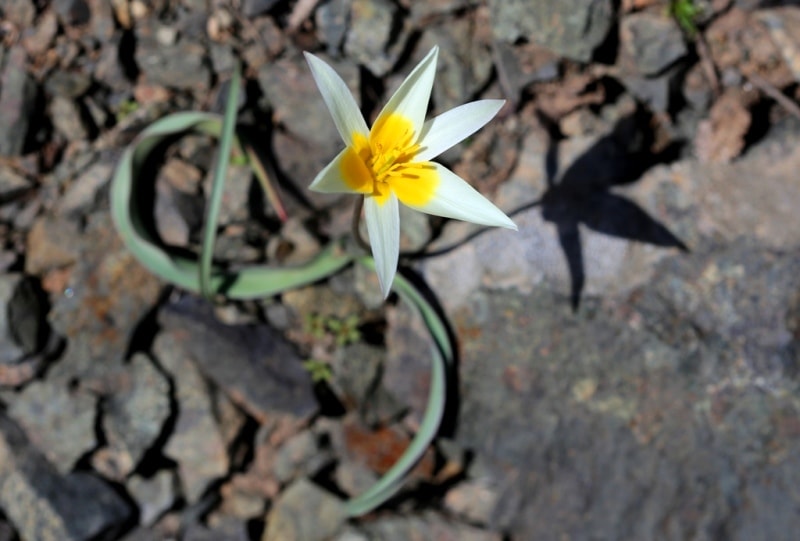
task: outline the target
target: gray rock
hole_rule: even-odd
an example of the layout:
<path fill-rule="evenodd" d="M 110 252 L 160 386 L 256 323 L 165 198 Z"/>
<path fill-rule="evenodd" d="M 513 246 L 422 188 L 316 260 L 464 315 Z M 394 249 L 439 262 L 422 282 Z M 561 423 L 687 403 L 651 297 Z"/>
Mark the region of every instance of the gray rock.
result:
<path fill-rule="evenodd" d="M 161 290 L 161 282 L 142 266 L 123 245 L 106 212 L 96 212 L 86 216 L 86 223 L 80 234 L 76 233 L 72 222 L 62 219 L 45 218 L 40 239 L 36 243 L 36 251 L 51 250 L 54 255 L 40 254 L 36 265 L 45 270 L 51 265 L 60 268 L 73 263 L 65 277 L 64 292 L 52 298 L 50 321 L 55 331 L 66 338 L 67 344 L 63 355 L 48 373 L 48 378 L 65 382 L 100 377 L 128 351 L 130 336 L 147 312 L 155 304 Z M 52 256 L 62 253 L 62 261 L 54 261 Z M 29 236 L 29 247 L 33 245 L 33 230 Z M 56 231 L 60 224 L 62 231 Z"/>
<path fill-rule="evenodd" d="M 786 293 L 800 289 L 800 257 L 793 253 L 785 254 L 761 248 L 743 241 L 726 248 L 699 252 L 690 257 L 666 260 L 659 267 L 650 287 L 645 290 L 638 305 L 661 339 L 674 347 L 697 351 L 704 341 L 712 346 L 725 343 L 724 357 L 716 359 L 712 363 L 737 363 L 731 367 L 697 364 L 692 369 L 709 375 L 723 368 L 728 376 L 759 382 L 764 385 L 792 386 L 796 362 L 793 341 L 796 326 L 800 324 L 796 314 L 797 300 Z M 681 313 L 681 321 L 659 319 L 654 313 Z"/>
<path fill-rule="evenodd" d="M 333 459 L 330 449 L 321 447 L 316 434 L 310 431 L 303 431 L 287 440 L 278 450 L 275 454 L 275 459 L 272 472 L 276 479 L 283 485 L 300 477 L 313 477 L 324 467 L 332 463 Z"/>
<path fill-rule="evenodd" d="M 370 398 L 374 395 L 382 366 L 383 349 L 361 343 L 357 343 L 344 347 L 336 356 L 332 364 L 333 374 L 331 384 L 336 391 L 339 398 L 348 409 L 358 408 L 361 412 L 374 410 L 369 406 Z"/>
<path fill-rule="evenodd" d="M 486 86 L 493 72 L 493 62 L 489 48 L 480 38 L 480 23 L 466 17 L 448 19 L 446 24 L 428 27 L 422 37 L 416 49 L 420 55 L 424 55 L 435 45 L 439 45 L 439 52 L 436 77 L 432 96 L 438 112 L 443 112 L 469 101 Z"/>
<path fill-rule="evenodd" d="M 228 168 L 223 196 L 220 204 L 218 224 L 228 224 L 245 221 L 248 216 L 248 203 L 251 184 L 254 180 L 252 171 L 250 167 L 233 165 Z M 213 173 L 209 173 L 204 180 L 204 190 L 206 194 L 210 194 Z"/>
<path fill-rule="evenodd" d="M 399 517 L 399 516 L 380 518 L 363 526 L 363 530 L 367 533 L 368 539 L 379 539 L 383 541 L 401 541 L 411 539 L 425 539 L 471 541 L 501 541 L 501 535 L 463 524 L 457 522 L 434 513 L 429 512 L 418 516 Z"/>
<path fill-rule="evenodd" d="M 250 541 L 252 538 L 249 533 L 248 523 L 244 521 L 226 517 L 226 520 L 218 521 L 213 527 L 197 524 L 193 524 L 188 527 L 184 533 L 181 541 Z"/>
<path fill-rule="evenodd" d="M 88 90 L 92 83 L 91 77 L 87 74 L 81 71 L 71 71 L 59 70 L 49 75 L 44 84 L 44 88 L 47 93 L 53 96 L 58 96 L 72 100 L 79 98 Z"/>
<path fill-rule="evenodd" d="M 323 541 L 332 537 L 344 526 L 347 519 L 342 501 L 305 479 L 300 479 L 291 485 L 281 494 L 268 514 L 266 529 L 261 541 Z"/>
<path fill-rule="evenodd" d="M 209 54 L 213 71 L 214 73 L 221 74 L 228 76 L 232 73 L 236 66 L 237 62 L 237 54 L 229 44 L 210 43 L 209 46 Z M 248 63 L 249 66 L 253 65 Z"/>
<path fill-rule="evenodd" d="M 96 38 L 100 43 L 104 43 L 110 39 L 116 32 L 117 28 L 113 10 L 112 3 L 99 0 L 87 0 L 90 12 L 89 30 L 92 36 Z"/>
<path fill-rule="evenodd" d="M 158 29 L 151 26 L 137 25 L 137 45 L 135 53 L 135 61 L 148 82 L 173 88 L 188 90 L 196 92 L 208 92 L 211 80 L 211 73 L 208 65 L 206 48 L 200 43 L 187 39 L 178 39 L 175 44 L 164 45 L 158 38 Z"/>
<path fill-rule="evenodd" d="M 552 310 L 553 298 L 537 292 L 529 296 L 501 293 L 490 296 L 473 295 L 469 310 L 459 310 L 460 325 L 481 329 L 480 334 L 462 341 L 462 403 L 457 440 L 468 447 L 477 446 L 497 467 L 534 468 L 539 467 L 537 462 L 547 449 L 557 449 L 564 438 L 586 426 L 586 421 L 573 426 L 572 416 L 582 416 L 582 410 L 572 411 L 568 406 L 560 407 L 540 395 L 568 397 L 593 377 L 599 377 L 591 367 L 603 366 L 597 358 L 641 359 L 643 354 L 641 339 L 634 339 L 600 317 L 588 324 L 582 321 L 569 324 L 566 310 Z M 535 490 L 523 481 L 518 490 L 522 501 L 501 501 L 493 517 L 505 526 L 517 526 L 516 534 L 531 537 L 549 537 L 569 525 L 566 508 L 560 512 L 544 503 L 545 494 L 559 493 L 556 506 L 566 505 L 565 497 L 577 498 L 576 488 L 560 485 L 560 477 L 555 477 L 549 489 Z M 534 501 L 545 506 L 535 509 L 550 518 L 538 527 L 523 518 Z M 661 363 L 669 362 L 669 351 L 663 347 L 652 352 Z M 559 373 L 544 377 L 550 363 L 563 363 L 565 357 L 572 360 L 559 365 Z M 515 320 L 524 314 L 537 314 L 522 325 Z M 596 342 L 603 332 L 615 338 Z M 492 363 L 476 361 L 491 354 Z M 609 422 L 623 413 L 609 412 Z M 602 534 L 614 537 L 615 531 L 602 530 Z M 623 408 L 612 400 L 608 407 Z M 558 329 L 556 342 L 552 342 L 554 329 Z M 551 344 L 543 355 L 540 348 Z M 611 453 L 602 448 L 594 452 Z M 594 344 L 593 348 L 585 349 L 589 342 Z"/>
<path fill-rule="evenodd" d="M 186 214 L 190 213 L 190 209 L 194 210 L 193 214 L 198 218 L 203 209 L 199 208 L 203 202 L 202 198 L 193 196 L 177 189 L 164 182 L 157 182 L 156 187 L 156 193 L 154 211 L 156 230 L 161 240 L 168 246 L 183 247 L 188 246 L 191 234 L 198 224 L 193 220 L 188 220 Z"/>
<path fill-rule="evenodd" d="M 209 4 L 208 0 L 185 0 L 183 3 L 189 11 L 195 11 L 206 12 L 209 8 Z"/>
<path fill-rule="evenodd" d="M 352 0 L 331 0 L 320 5 L 315 12 L 315 21 L 319 38 L 321 42 L 327 45 L 327 51 L 329 55 L 334 56 L 338 55 L 348 28 Z"/>
<path fill-rule="evenodd" d="M 287 131 L 303 140 L 307 144 L 313 145 L 315 155 L 319 155 L 328 161 L 344 147 L 339 135 L 305 61 L 298 57 L 280 59 L 273 63 L 264 65 L 259 71 L 258 76 L 259 83 L 272 107 L 274 120 L 283 125 Z M 357 66 L 351 63 L 335 62 L 323 56 L 321 58 L 330 64 L 348 85 L 352 93 L 358 101 L 360 79 Z M 308 160 L 308 152 L 303 152 L 303 159 Z"/>
<path fill-rule="evenodd" d="M 133 530 L 124 535 L 119 541 L 164 541 L 165 536 L 153 529 L 140 527 Z"/>
<path fill-rule="evenodd" d="M 277 4 L 281 0 L 245 0 L 241 5 L 242 14 L 246 17 L 255 17 L 264 14 Z"/>
<path fill-rule="evenodd" d="M 54 11 L 47 9 L 39 18 L 33 31 L 23 36 L 22 43 L 29 55 L 34 56 L 43 54 L 52 46 L 58 31 L 58 18 Z M 0 61 L 2 56 L 0 54 Z"/>
<path fill-rule="evenodd" d="M 240 53 L 243 61 L 247 66 L 254 70 L 258 70 L 265 64 L 271 61 L 283 53 L 286 48 L 288 36 L 272 17 L 265 17 L 253 20 L 253 27 L 258 33 L 259 39 L 247 45 Z"/>
<path fill-rule="evenodd" d="M 795 8 L 787 4 L 785 7 L 776 7 L 769 9 L 763 9 L 756 12 L 755 17 L 766 26 L 773 41 L 780 51 L 787 66 L 791 72 L 796 82 L 800 82 L 800 36 L 800 15 Z"/>
<path fill-rule="evenodd" d="M 228 474 L 229 462 L 227 450 L 213 411 L 213 405 L 206 382 L 191 359 L 186 356 L 184 346 L 179 339 L 169 333 L 160 333 L 154 342 L 153 351 L 163 367 L 171 376 L 175 386 L 174 391 L 178 412 L 175 424 L 163 450 L 164 454 L 177 462 L 184 496 L 187 502 L 194 503 L 198 501 L 210 484 Z"/>
<path fill-rule="evenodd" d="M 287 180 L 295 190 L 302 194 L 317 208 L 324 208 L 336 203 L 341 203 L 347 196 L 338 196 L 334 194 L 321 194 L 307 189 L 315 177 L 344 147 L 337 132 L 334 138 L 329 139 L 318 147 L 300 139 L 292 134 L 288 134 L 278 131 L 273 134 L 272 144 L 274 157 L 278 168 L 286 174 Z M 315 125 L 325 132 L 330 128 L 326 124 L 334 127 L 329 113 L 325 110 L 324 116 L 309 115 L 309 124 Z M 312 101 L 304 106 L 306 111 L 315 106 Z M 309 148 L 314 148 L 314 152 L 309 152 Z"/>
<path fill-rule="evenodd" d="M 364 533 L 352 527 L 347 526 L 342 532 L 332 539 L 332 541 L 370 541 L 370 538 Z"/>
<path fill-rule="evenodd" d="M 630 94 L 649 106 L 651 110 L 659 112 L 667 112 L 672 104 L 676 91 L 680 86 L 683 67 L 677 64 L 660 75 L 653 77 L 645 77 L 632 73 L 624 72 L 620 74 L 620 80 Z"/>
<path fill-rule="evenodd" d="M 28 28 L 33 24 L 36 14 L 36 8 L 35 3 L 31 0 L 9 0 L 3 4 L 3 15 L 5 19 L 21 28 Z"/>
<path fill-rule="evenodd" d="M 345 37 L 344 50 L 347 56 L 368 69 L 377 77 L 381 77 L 387 74 L 396 63 L 402 52 L 402 46 L 407 36 L 407 32 L 398 32 L 395 28 L 399 14 L 397 6 L 388 0 L 351 0 L 350 19 L 350 27 Z"/>
<path fill-rule="evenodd" d="M 65 25 L 76 26 L 85 24 L 89 22 L 91 15 L 89 4 L 84 0 L 54 0 L 53 5 L 55 11 L 61 18 Z"/>
<path fill-rule="evenodd" d="M 498 503 L 499 493 L 498 487 L 494 486 L 491 478 L 487 476 L 483 478 L 469 479 L 459 483 L 447 492 L 444 499 L 444 506 L 450 512 L 465 519 L 471 524 L 486 524 L 490 521 L 492 514 Z"/>
<path fill-rule="evenodd" d="M 491 0 L 489 4 L 492 20 L 492 28 L 495 39 L 509 43 L 513 43 L 522 38 L 541 44 L 561 56 L 584 62 L 590 61 L 594 51 L 605 39 L 614 21 L 613 4 L 608 0 L 570 0 L 555 2 L 544 0 L 531 1 L 521 0 Z"/>
<path fill-rule="evenodd" d="M 125 476 L 136 468 L 147 450 L 151 447 L 162 432 L 164 424 L 170 415 L 170 383 L 147 356 L 142 353 L 136 353 L 127 365 L 122 367 L 110 394 L 105 401 L 103 406 L 102 426 L 111 451 L 117 458 L 117 463 L 121 466 L 120 473 Z"/>
<path fill-rule="evenodd" d="M 173 470 L 160 470 L 151 477 L 147 478 L 137 475 L 131 476 L 125 483 L 128 492 L 137 504 L 139 511 L 139 524 L 143 526 L 150 526 L 165 512 L 171 508 L 176 502 L 178 481 Z"/>
<path fill-rule="evenodd" d="M 777 428 L 797 411 L 786 402 L 796 391 L 796 279 L 800 241 L 794 223 L 797 123 L 779 124 L 767 138 L 734 164 L 704 167 L 691 160 L 657 167 L 620 191 L 691 245 L 694 255 L 675 257 L 666 250 L 657 258 L 637 262 L 630 251 L 616 278 L 605 277 L 604 308 L 592 305 L 576 316 L 567 316 L 565 303 L 534 285 L 526 296 L 511 292 L 480 294 L 481 284 L 502 285 L 502 274 L 483 275 L 483 282 L 474 278 L 486 260 L 497 260 L 492 246 L 508 240 L 497 235 L 492 243 L 482 244 L 481 235 L 457 251 L 476 243 L 474 254 L 451 267 L 448 280 L 429 281 L 451 307 L 462 348 L 460 442 L 491 458 L 494 470 L 488 481 L 502 493 L 491 518 L 497 527 L 509 528 L 518 538 L 584 537 L 587 530 L 602 538 L 658 538 L 665 530 L 678 539 L 724 530 L 730 539 L 746 539 L 761 530 L 782 538 L 776 523 L 792 529 L 797 520 L 783 502 L 796 492 L 792 475 L 798 438 Z M 518 169 L 499 193 L 499 202 L 535 200 L 545 185 L 543 151 L 529 135 Z M 551 248 L 528 240 L 501 256 L 510 266 L 519 253 L 532 249 L 530 263 L 518 263 L 531 277 L 546 267 Z M 772 503 L 755 509 L 740 503 L 756 497 Z M 529 211 L 515 215 L 524 238 Z M 635 306 L 616 306 L 630 293 Z M 614 252 L 599 245 L 591 249 L 607 256 Z M 699 478 L 715 480 L 704 486 L 690 481 Z M 588 275 L 604 265 L 592 262 Z M 634 282 L 637 289 L 627 294 L 623 289 Z"/>
<path fill-rule="evenodd" d="M 0 418 L 0 505 L 23 539 L 46 541 L 87 541 L 100 538 L 115 538 L 131 516 L 131 510 L 124 500 L 107 484 L 91 474 L 80 472 L 64 476 L 59 475 L 54 469 L 26 439 L 21 430 L 3 414 Z"/>
<path fill-rule="evenodd" d="M 283 264 L 290 265 L 297 264 L 301 265 L 310 260 L 317 254 L 321 248 L 319 240 L 309 228 L 309 224 L 297 217 L 290 217 L 283 224 L 280 233 L 280 237 L 274 237 L 274 244 L 268 241 L 267 248 L 268 257 L 277 256 L 282 249 L 289 248 L 290 252 L 284 256 L 282 252 L 278 258 Z"/>
<path fill-rule="evenodd" d="M 29 277 L 19 274 L 12 273 L 0 275 L 0 364 L 15 363 L 21 361 L 26 357 L 41 351 L 47 341 L 49 333 L 49 327 L 46 321 L 46 310 L 44 293 L 39 285 Z"/>
<path fill-rule="evenodd" d="M 18 155 L 22 153 L 29 126 L 29 121 L 33 114 L 33 109 L 37 94 L 37 88 L 35 82 L 28 74 L 26 68 L 26 52 L 21 46 L 11 48 L 5 55 L 4 62 L 0 76 L 0 156 Z"/>
<path fill-rule="evenodd" d="M 68 186 L 56 205 L 56 212 L 63 215 L 72 216 L 87 213 L 92 210 L 98 198 L 98 195 L 109 182 L 114 168 L 114 161 L 107 159 L 95 162 L 76 176 Z"/>
<path fill-rule="evenodd" d="M 647 12 L 639 12 L 627 16 L 622 19 L 620 31 L 623 50 L 631 60 L 639 73 L 647 76 L 656 75 L 688 53 L 683 37 L 683 33 L 674 18 L 662 14 Z"/>
<path fill-rule="evenodd" d="M 410 5 L 411 17 L 413 21 L 423 22 L 428 18 L 434 16 L 452 13 L 457 11 L 464 10 L 477 3 L 473 0 L 432 0 L 425 2 L 415 2 Z"/>
<path fill-rule="evenodd" d="M 800 217 L 795 210 L 800 203 L 800 179 L 795 173 L 800 166 L 800 156 L 793 150 L 800 139 L 800 123 L 789 121 L 777 125 L 761 142 L 748 150 L 741 158 L 730 164 L 702 164 L 690 159 L 651 169 L 637 182 L 625 187 L 619 191 L 646 210 L 657 220 L 667 225 L 691 247 L 709 241 L 728 243 L 742 237 L 755 239 L 766 247 L 781 249 L 800 245 Z"/>
<path fill-rule="evenodd" d="M 559 58 L 549 50 L 535 43 L 516 45 L 499 42 L 495 46 L 497 62 L 496 68 L 508 82 L 506 83 L 515 94 L 515 98 L 519 97 L 524 89 L 529 85 L 536 82 L 541 82 L 555 79 L 559 74 Z"/>
<path fill-rule="evenodd" d="M 77 141 L 89 139 L 89 128 L 83 115 L 79 107 L 75 101 L 58 96 L 56 96 L 51 100 L 49 110 L 51 119 L 55 129 L 62 137 L 68 141 Z"/>
<path fill-rule="evenodd" d="M 9 166 L 5 165 L 0 165 L 0 204 L 8 202 L 29 191 L 33 186 L 29 180 Z"/>
<path fill-rule="evenodd" d="M 311 415 L 317 407 L 310 376 L 302 366 L 299 356 L 281 334 L 267 325 L 226 325 L 215 319 L 211 304 L 192 297 L 186 297 L 180 301 L 170 305 L 160 312 L 159 319 L 165 331 L 184 357 L 191 359 L 208 378 L 213 381 L 237 404 L 255 418 L 264 423 L 275 412 L 284 412 L 300 417 Z M 227 359 L 222 364 L 218 359 Z"/>
<path fill-rule="evenodd" d="M 114 91 L 123 91 L 130 90 L 132 85 L 126 76 L 123 65 L 119 60 L 120 50 L 120 36 L 112 36 L 112 38 L 105 42 L 99 53 L 99 57 L 94 65 L 94 78 Z"/>
<path fill-rule="evenodd" d="M 427 405 L 430 382 L 433 342 L 427 329 L 419 316 L 405 302 L 397 306 L 387 309 L 387 321 L 388 327 L 386 336 L 387 354 L 383 369 L 381 384 L 399 403 L 410 407 L 416 421 L 421 419 Z"/>
<path fill-rule="evenodd" d="M 360 302 L 366 307 L 370 309 L 378 309 L 384 305 L 384 299 L 379 286 L 376 273 L 361 265 L 356 265 L 352 271 L 353 279 L 353 288 Z"/>
<path fill-rule="evenodd" d="M 796 289 L 798 253 L 783 255 L 762 249 L 738 248 L 665 260 L 660 270 L 641 291 L 642 306 L 635 316 L 597 305 L 571 316 L 555 297 L 536 288 L 529 296 L 511 293 L 473 294 L 467 306 L 456 313 L 459 329 L 482 329 L 477 335 L 462 334 L 461 409 L 456 440 L 488 457 L 502 494 L 492 517 L 495 527 L 505 528 L 520 538 L 582 537 L 589 531 L 602 538 L 657 538 L 665 527 L 680 539 L 710 530 L 723 531 L 732 539 L 744 539 L 771 520 L 797 521 L 774 494 L 796 494 L 793 470 L 800 437 L 773 431 L 797 410 L 788 405 L 797 386 L 793 358 L 795 301 L 781 293 Z M 776 504 L 769 510 L 739 505 L 757 493 Z M 715 480 L 705 485 L 692 482 L 699 478 Z"/>
<path fill-rule="evenodd" d="M 362 494 L 368 490 L 378 481 L 379 477 L 366 465 L 354 459 L 346 458 L 342 458 L 337 465 L 334 477 L 337 487 L 349 495 L 354 496 Z"/>
<path fill-rule="evenodd" d="M 78 460 L 94 448 L 97 444 L 95 429 L 97 398 L 85 391 L 69 389 L 65 382 L 48 380 L 32 382 L 11 401 L 7 414 L 22 427 L 31 443 L 40 449 L 57 470 L 63 473 L 70 472 Z"/>
<path fill-rule="evenodd" d="M 199 169 L 180 159 L 174 158 L 165 163 L 159 172 L 155 187 L 155 203 L 154 214 L 156 230 L 164 242 L 169 245 L 183 247 L 187 246 L 192 235 L 201 232 L 205 214 L 205 202 L 200 193 L 202 174 Z"/>
<path fill-rule="evenodd" d="M 14 541 L 18 538 L 16 533 L 12 525 L 6 521 L 4 516 L 0 521 L 0 541 Z"/>
<path fill-rule="evenodd" d="M 682 94 L 689 108 L 688 114 L 693 115 L 697 115 L 701 114 L 706 115 L 713 101 L 713 92 L 700 64 L 696 64 L 688 69 L 684 77 L 682 85 Z"/>

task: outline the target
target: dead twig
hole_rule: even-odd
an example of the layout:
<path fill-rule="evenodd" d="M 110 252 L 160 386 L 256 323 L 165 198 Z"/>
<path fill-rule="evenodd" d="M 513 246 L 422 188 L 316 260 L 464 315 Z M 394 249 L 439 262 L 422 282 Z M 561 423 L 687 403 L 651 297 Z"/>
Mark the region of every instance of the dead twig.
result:
<path fill-rule="evenodd" d="M 719 97 L 721 93 L 721 87 L 714 62 L 711 56 L 710 50 L 704 36 L 701 32 L 697 32 L 696 41 L 696 47 L 702 69 L 711 87 L 713 93 L 715 97 Z"/>
<path fill-rule="evenodd" d="M 296 32 L 300 27 L 310 16 L 320 0 L 299 0 L 293 9 L 288 20 L 288 29 L 290 33 Z"/>
<path fill-rule="evenodd" d="M 766 80 L 757 74 L 753 73 L 743 73 L 744 77 L 754 86 L 781 105 L 786 111 L 800 119 L 800 106 L 784 94 L 778 89 Z"/>

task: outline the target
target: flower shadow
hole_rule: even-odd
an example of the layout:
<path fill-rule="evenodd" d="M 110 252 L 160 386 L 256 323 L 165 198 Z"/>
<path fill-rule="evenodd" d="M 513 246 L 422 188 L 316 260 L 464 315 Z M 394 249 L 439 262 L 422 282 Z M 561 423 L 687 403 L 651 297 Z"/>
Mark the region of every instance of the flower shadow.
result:
<path fill-rule="evenodd" d="M 563 174 L 559 174 L 558 149 L 559 134 L 553 124 L 546 119 L 542 119 L 550 132 L 550 145 L 546 158 L 546 173 L 547 189 L 539 201 L 542 218 L 555 225 L 561 247 L 568 267 L 570 283 L 570 301 L 573 311 L 578 310 L 586 279 L 584 252 L 580 229 L 581 225 L 605 235 L 662 247 L 678 248 L 682 251 L 689 251 L 684 242 L 630 199 L 611 191 L 612 187 L 635 183 L 653 165 L 670 162 L 677 157 L 679 146 L 673 145 L 657 153 L 651 152 L 652 136 L 650 132 L 641 128 L 647 121 L 646 113 L 640 110 L 619 120 L 609 134 L 601 138 L 566 169 Z"/>

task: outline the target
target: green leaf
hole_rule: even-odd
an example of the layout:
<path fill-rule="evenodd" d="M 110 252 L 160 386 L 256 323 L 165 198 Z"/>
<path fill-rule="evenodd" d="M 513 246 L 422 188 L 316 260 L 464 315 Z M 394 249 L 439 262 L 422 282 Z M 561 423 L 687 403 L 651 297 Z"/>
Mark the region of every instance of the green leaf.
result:
<path fill-rule="evenodd" d="M 153 178 L 143 178 L 142 171 L 153 150 L 161 143 L 182 133 L 193 131 L 219 138 L 223 125 L 219 116 L 206 113 L 185 112 L 172 114 L 157 121 L 141 132 L 138 138 L 123 153 L 113 177 L 111 187 L 111 213 L 118 231 L 125 245 L 144 266 L 161 278 L 187 290 L 200 293 L 198 258 L 188 257 L 167 248 L 145 225 L 145 216 L 153 209 L 143 208 L 141 199 L 135 195 L 153 189 Z M 352 256 L 346 253 L 341 243 L 333 242 L 308 263 L 294 267 L 253 266 L 242 268 L 227 268 L 211 264 L 208 289 L 215 294 L 223 294 L 232 299 L 258 298 L 270 296 L 326 278 L 352 262 Z"/>
<path fill-rule="evenodd" d="M 202 295 L 210 299 L 213 294 L 211 286 L 211 271 L 218 221 L 233 141 L 237 115 L 240 84 L 240 74 L 238 64 L 234 71 L 230 84 L 221 133 L 219 139 L 220 144 L 211 189 L 207 205 L 199 270 L 199 288 Z"/>
<path fill-rule="evenodd" d="M 417 289 L 414 285 L 400 274 L 396 274 L 392 287 L 422 318 L 431 334 L 435 344 L 432 353 L 431 380 L 427 406 L 419 429 L 406 450 L 394 465 L 367 491 L 347 502 L 345 508 L 349 516 L 355 517 L 369 512 L 384 503 L 400 489 L 408 473 L 423 455 L 437 434 L 445 408 L 446 396 L 446 374 L 455 369 L 453 345 L 445 323 L 437 311 Z M 365 257 L 357 261 L 373 270 L 375 269 L 373 258 Z"/>

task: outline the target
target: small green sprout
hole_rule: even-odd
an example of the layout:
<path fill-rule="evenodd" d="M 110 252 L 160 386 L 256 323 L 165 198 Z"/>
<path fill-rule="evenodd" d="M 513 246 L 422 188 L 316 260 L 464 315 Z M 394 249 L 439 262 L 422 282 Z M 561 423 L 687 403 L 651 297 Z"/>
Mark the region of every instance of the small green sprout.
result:
<path fill-rule="evenodd" d="M 318 314 L 307 314 L 304 319 L 304 331 L 316 340 L 321 340 L 328 336 L 332 336 L 337 347 L 342 347 L 361 340 L 361 334 L 358 327 L 360 322 L 358 315 L 352 314 L 342 319 L 334 316 L 326 316 Z"/>
<path fill-rule="evenodd" d="M 245 154 L 241 153 L 232 153 L 230 160 L 230 164 L 234 166 L 246 166 L 249 162 L 248 158 Z"/>
<path fill-rule="evenodd" d="M 319 314 L 311 313 L 304 316 L 303 328 L 306 333 L 316 340 L 321 340 L 327 335 L 327 318 Z"/>
<path fill-rule="evenodd" d="M 137 111 L 139 107 L 139 103 L 132 99 L 128 99 L 120 103 L 118 109 L 116 113 L 116 119 L 118 123 L 123 120 L 130 115 Z"/>
<path fill-rule="evenodd" d="M 697 33 L 697 20 L 703 12 L 703 8 L 695 3 L 695 0 L 671 0 L 669 7 L 669 12 L 671 16 L 675 18 L 678 23 L 689 37 L 694 37 Z"/>
<path fill-rule="evenodd" d="M 327 363 L 313 358 L 303 361 L 302 364 L 305 370 L 309 372 L 314 383 L 329 381 L 332 377 L 332 371 L 331 366 Z"/>
<path fill-rule="evenodd" d="M 354 314 L 342 319 L 331 318 L 328 322 L 328 328 L 334 335 L 337 346 L 341 347 L 351 343 L 355 343 L 361 339 L 361 334 L 359 330 L 359 317 Z"/>

